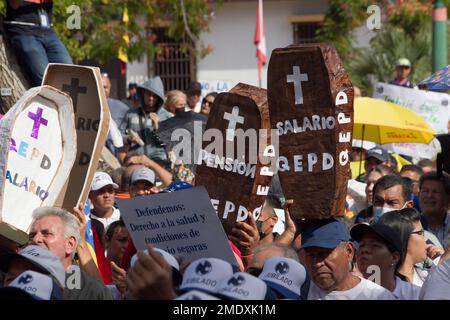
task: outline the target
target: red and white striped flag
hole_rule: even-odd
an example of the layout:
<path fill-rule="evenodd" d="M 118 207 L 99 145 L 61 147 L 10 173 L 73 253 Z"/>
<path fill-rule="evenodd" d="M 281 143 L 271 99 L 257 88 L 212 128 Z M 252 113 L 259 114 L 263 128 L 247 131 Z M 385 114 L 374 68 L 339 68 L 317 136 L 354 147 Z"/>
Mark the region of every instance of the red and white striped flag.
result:
<path fill-rule="evenodd" d="M 263 15 L 263 4 L 262 0 L 258 0 L 258 7 L 256 23 L 256 29 L 254 43 L 256 46 L 256 55 L 258 62 L 258 76 L 261 87 L 261 79 L 262 68 L 266 62 L 266 42 L 264 30 Z"/>

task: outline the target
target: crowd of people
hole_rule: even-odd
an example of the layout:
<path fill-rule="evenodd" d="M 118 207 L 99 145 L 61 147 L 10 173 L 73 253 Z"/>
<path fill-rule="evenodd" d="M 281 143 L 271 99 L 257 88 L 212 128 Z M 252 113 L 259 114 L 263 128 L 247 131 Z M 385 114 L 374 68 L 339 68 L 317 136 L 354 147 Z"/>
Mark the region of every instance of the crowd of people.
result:
<path fill-rule="evenodd" d="M 60 208 L 44 207 L 34 210 L 28 244 L 19 244 L 1 235 L 0 265 L 2 286 L 0 296 L 18 299 L 25 295 L 23 288 L 37 288 L 30 298 L 75 300 L 80 299 L 188 299 L 267 300 L 286 299 L 315 300 L 319 299 L 386 300 L 450 299 L 450 220 L 449 215 L 450 183 L 447 177 L 437 175 L 433 161 L 422 161 L 418 164 L 404 165 L 399 171 L 396 164 L 390 163 L 391 155 L 377 145 L 363 154 L 365 173 L 348 183 L 347 205 L 363 208 L 353 216 L 344 215 L 339 218 L 296 220 L 290 210 L 291 201 L 272 193 L 268 197 L 261 213 L 256 220 L 251 214 L 246 221 L 237 222 L 229 237 L 229 245 L 236 259 L 236 264 L 212 257 L 205 257 L 188 263 L 185 259 L 149 245 L 146 251 L 137 251 L 116 204 L 116 199 L 149 196 L 162 192 L 174 192 L 195 185 L 195 180 L 188 184 L 147 155 L 127 154 L 123 167 L 110 173 L 96 171 L 89 195 L 90 219 L 96 243 L 96 263 L 90 250 L 85 236 L 88 223 L 83 204 L 69 212 Z M 278 233 L 273 231 L 280 217 L 284 219 L 284 228 Z M 275 212 L 284 208 L 284 217 Z"/>
<path fill-rule="evenodd" d="M 237 222 L 229 235 L 228 243 L 236 261 L 232 263 L 212 257 L 204 257 L 191 262 L 150 245 L 143 251 L 137 251 L 117 205 L 117 200 L 173 192 L 195 186 L 195 167 L 173 158 L 163 136 L 164 129 L 171 131 L 197 120 L 205 124 L 212 109 L 217 92 L 208 93 L 200 103 L 201 85 L 196 81 L 186 90 L 173 90 L 165 92 L 162 80 L 157 76 L 140 84 L 130 83 L 128 98 L 122 101 L 110 98 L 111 83 L 107 73 L 102 73 L 102 81 L 111 114 L 111 124 L 106 146 L 117 158 L 122 167 L 107 172 L 99 171 L 94 175 L 87 205 L 83 203 L 69 212 L 57 207 L 42 207 L 34 210 L 27 243 L 18 243 L 0 233 L 0 297 L 9 299 L 76 300 L 171 299 L 185 300 L 214 299 L 237 300 L 395 300 L 450 299 L 450 182 L 447 175 L 438 174 L 435 161 L 427 159 L 401 166 L 396 156 L 379 146 L 368 149 L 355 148 L 352 160 L 364 161 L 364 171 L 349 180 L 345 211 L 342 216 L 325 219 L 295 219 L 290 209 L 293 200 L 285 199 L 276 176 L 260 215 L 256 218 L 249 213 L 248 220 Z M 36 57 L 48 56 L 45 61 L 23 60 L 33 82 L 39 86 L 46 63 L 58 60 L 71 62 L 50 27 L 43 33 L 28 35 L 25 31 L 31 24 L 42 25 L 44 18 L 27 13 L 27 7 L 33 6 L 33 1 L 8 1 L 8 34 L 14 49 L 24 55 L 27 47 L 44 48 Z M 411 65 L 407 59 L 400 59 L 397 64 L 397 77 L 392 84 L 413 87 L 408 78 Z M 51 18 L 51 1 L 44 1 L 42 12 Z M 95 247 L 93 252 L 86 236 L 91 227 Z M 283 219 L 281 231 L 275 232 L 275 226 Z M 17 16 L 29 19 L 18 23 Z M 50 50 L 48 41 L 56 47 L 55 51 Z"/>

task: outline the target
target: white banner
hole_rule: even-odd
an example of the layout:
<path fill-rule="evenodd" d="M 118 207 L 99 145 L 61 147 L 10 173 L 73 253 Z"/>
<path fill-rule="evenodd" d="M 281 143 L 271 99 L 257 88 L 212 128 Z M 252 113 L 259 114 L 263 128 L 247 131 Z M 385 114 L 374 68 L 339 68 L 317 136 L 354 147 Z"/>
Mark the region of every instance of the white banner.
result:
<path fill-rule="evenodd" d="M 431 125 L 435 129 L 437 133 L 447 133 L 447 124 L 450 117 L 450 109 L 449 105 L 450 101 L 450 96 L 447 94 L 408 88 L 384 83 L 376 83 L 373 96 L 375 98 L 392 102 L 396 104 L 401 105 L 413 111 L 419 115 Z"/>
<path fill-rule="evenodd" d="M 373 97 L 401 105 L 413 111 L 419 115 L 431 125 L 435 129 L 437 133 L 447 133 L 447 124 L 450 118 L 450 96 L 447 94 L 408 88 L 384 83 L 375 83 Z M 383 147 L 396 153 L 411 156 L 415 162 L 423 158 L 434 159 L 440 150 L 440 143 L 434 138 L 429 145 L 412 143 L 393 143 L 384 145 Z"/>

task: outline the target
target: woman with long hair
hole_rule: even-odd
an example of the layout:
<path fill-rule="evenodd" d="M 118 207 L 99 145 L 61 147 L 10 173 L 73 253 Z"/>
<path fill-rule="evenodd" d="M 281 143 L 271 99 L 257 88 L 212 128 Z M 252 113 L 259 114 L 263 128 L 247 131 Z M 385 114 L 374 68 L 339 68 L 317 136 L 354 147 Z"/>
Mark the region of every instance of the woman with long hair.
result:
<path fill-rule="evenodd" d="M 402 242 L 399 235 L 396 230 L 386 225 L 377 222 L 371 225 L 364 223 L 358 224 L 353 227 L 350 232 L 352 239 L 356 240 L 359 244 L 356 254 L 356 262 L 357 268 L 364 278 L 372 280 L 392 292 L 395 298 L 401 300 L 417 300 L 420 292 L 420 287 L 404 281 L 397 271 L 402 263 L 401 259 L 402 255 Z"/>
<path fill-rule="evenodd" d="M 427 269 L 417 268 L 416 264 L 426 261 L 427 258 L 434 259 L 440 256 L 443 252 L 443 250 L 435 246 L 426 243 L 425 231 L 420 220 L 421 214 L 413 208 L 405 208 L 400 210 L 396 210 L 386 213 L 379 218 L 379 223 L 389 226 L 395 230 L 400 236 L 402 244 L 402 249 L 401 264 L 398 270 L 399 274 L 408 282 L 421 286 L 423 283 L 428 273 Z"/>

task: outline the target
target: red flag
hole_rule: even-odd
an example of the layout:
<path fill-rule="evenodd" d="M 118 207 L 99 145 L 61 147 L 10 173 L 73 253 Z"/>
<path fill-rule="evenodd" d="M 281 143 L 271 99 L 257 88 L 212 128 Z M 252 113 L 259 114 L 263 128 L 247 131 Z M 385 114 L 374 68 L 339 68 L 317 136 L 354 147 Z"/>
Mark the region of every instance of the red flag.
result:
<path fill-rule="evenodd" d="M 258 60 L 258 74 L 259 80 L 261 83 L 261 78 L 262 68 L 266 62 L 266 42 L 264 30 L 263 15 L 263 5 L 262 0 L 258 0 L 258 7 L 256 23 L 256 29 L 254 43 L 256 46 L 256 56 Z"/>
<path fill-rule="evenodd" d="M 105 251 L 101 242 L 100 237 L 97 233 L 96 229 L 92 228 L 94 242 L 95 250 L 98 266 L 98 268 L 102 277 L 104 284 L 110 284 L 112 281 L 112 274 L 109 263 L 106 258 L 105 255 Z"/>

